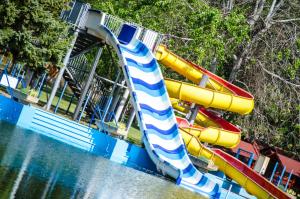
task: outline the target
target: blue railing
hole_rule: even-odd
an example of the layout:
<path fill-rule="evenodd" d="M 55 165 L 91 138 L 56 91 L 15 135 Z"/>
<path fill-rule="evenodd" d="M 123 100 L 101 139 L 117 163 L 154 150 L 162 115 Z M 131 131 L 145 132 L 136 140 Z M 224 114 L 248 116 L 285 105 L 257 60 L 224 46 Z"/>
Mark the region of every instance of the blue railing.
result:
<path fill-rule="evenodd" d="M 95 118 L 98 117 L 100 119 L 99 123 L 102 127 L 102 129 L 105 129 L 104 125 L 105 123 L 105 121 L 114 121 L 114 123 L 117 129 L 119 128 L 119 126 L 115 116 L 115 113 L 113 112 L 111 112 L 107 114 L 105 114 L 105 110 L 102 110 L 100 107 L 100 105 L 96 105 L 96 107 L 95 108 L 92 116 L 89 123 L 89 125 L 90 127 L 92 123 L 95 122 Z"/>

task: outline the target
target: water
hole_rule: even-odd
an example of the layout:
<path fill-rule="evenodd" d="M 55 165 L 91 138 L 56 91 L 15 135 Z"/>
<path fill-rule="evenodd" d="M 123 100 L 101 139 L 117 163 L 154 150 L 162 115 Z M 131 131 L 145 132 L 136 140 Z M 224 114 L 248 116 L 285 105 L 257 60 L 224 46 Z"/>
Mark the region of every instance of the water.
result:
<path fill-rule="evenodd" d="M 70 146 L 66 145 L 33 132 L 22 129 L 6 123 L 0 122 L 0 199 L 13 198 L 62 198 L 81 198 L 86 199 L 91 198 L 116 199 L 121 198 L 140 199 L 171 198 L 169 199 L 202 198 L 196 194 L 177 186 L 173 183 L 133 169 L 125 167 L 98 156 L 95 156 Z"/>

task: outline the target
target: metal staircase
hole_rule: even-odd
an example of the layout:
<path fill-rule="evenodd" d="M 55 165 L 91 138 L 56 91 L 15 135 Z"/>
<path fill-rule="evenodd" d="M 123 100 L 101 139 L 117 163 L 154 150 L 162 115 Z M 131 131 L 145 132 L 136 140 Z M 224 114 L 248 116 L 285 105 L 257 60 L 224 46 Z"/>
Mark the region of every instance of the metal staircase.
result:
<path fill-rule="evenodd" d="M 77 57 L 77 58 L 71 60 L 66 69 L 63 76 L 66 82 L 67 80 L 69 86 L 73 92 L 74 96 L 78 99 L 80 98 L 81 92 L 85 84 L 85 80 L 86 80 L 89 74 L 89 72 L 87 69 L 87 61 L 81 57 Z M 90 98 L 89 100 L 88 98 L 87 105 L 85 111 L 90 118 L 93 115 L 95 106 L 94 105 L 95 102 Z M 90 88 L 90 89 L 91 94 L 89 95 L 95 96 L 93 90 L 93 84 Z M 94 78 L 94 83 L 96 79 L 97 78 Z"/>
<path fill-rule="evenodd" d="M 100 43 L 104 41 L 102 41 L 97 38 L 86 33 L 84 32 L 86 31 L 82 30 L 80 31 L 74 46 L 71 55 L 71 59 L 82 54 L 83 54 L 91 49 L 96 46 L 102 44 Z"/>
<path fill-rule="evenodd" d="M 74 56 L 71 58 L 63 75 L 64 79 L 68 82 L 68 86 L 70 87 L 73 92 L 74 96 L 79 99 L 83 88 L 89 75 L 90 71 L 88 63 L 86 58 L 82 52 L 88 48 L 84 48 L 80 51 L 74 51 Z M 96 106 L 102 100 L 101 96 L 108 95 L 109 90 L 105 82 L 104 78 L 100 77 L 99 75 L 95 74 L 91 85 L 89 89 L 89 96 L 85 109 L 86 114 L 91 118 L 94 113 L 97 118 L 100 119 L 99 115 L 97 115 Z M 76 49 L 79 49 L 78 45 Z"/>

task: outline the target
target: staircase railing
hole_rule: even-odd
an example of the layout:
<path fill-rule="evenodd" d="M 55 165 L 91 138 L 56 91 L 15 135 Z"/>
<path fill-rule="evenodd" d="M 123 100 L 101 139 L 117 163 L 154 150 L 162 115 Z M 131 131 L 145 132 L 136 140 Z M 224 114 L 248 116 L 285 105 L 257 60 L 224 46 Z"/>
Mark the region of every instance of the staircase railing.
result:
<path fill-rule="evenodd" d="M 83 3 L 78 1 L 73 1 L 69 3 L 69 7 L 70 9 L 63 10 L 61 13 L 60 18 L 70 24 L 80 28 L 84 28 L 84 26 L 86 18 L 87 11 L 91 8 L 90 4 Z"/>
<path fill-rule="evenodd" d="M 95 74 L 93 78 L 92 83 L 89 89 L 90 95 L 87 106 L 94 112 L 94 117 L 95 115 L 98 119 L 102 118 L 98 111 L 95 112 L 96 108 L 97 105 L 101 105 L 104 106 L 105 100 L 103 102 L 103 97 L 109 95 L 110 89 L 112 86 L 113 81 L 109 80 L 107 80 L 99 75 Z M 85 56 L 81 55 L 76 57 L 69 62 L 66 72 L 68 72 L 70 77 L 71 77 L 73 82 L 76 86 L 78 90 L 80 90 L 84 87 L 85 83 L 85 81 L 87 78 L 90 72 L 88 66 L 87 60 Z M 107 85 L 109 82 L 110 86 Z"/>

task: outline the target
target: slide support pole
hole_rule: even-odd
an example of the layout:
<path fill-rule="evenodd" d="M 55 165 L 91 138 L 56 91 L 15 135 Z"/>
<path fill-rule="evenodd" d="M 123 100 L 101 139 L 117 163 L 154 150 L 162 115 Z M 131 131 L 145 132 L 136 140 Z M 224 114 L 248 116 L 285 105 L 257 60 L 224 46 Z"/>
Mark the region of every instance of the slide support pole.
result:
<path fill-rule="evenodd" d="M 64 86 L 58 101 L 55 108 L 54 113 L 56 113 L 58 109 L 59 105 L 61 101 L 65 91 L 68 84 L 68 81 L 65 81 Z"/>
<path fill-rule="evenodd" d="M 78 104 L 77 104 L 73 117 L 74 121 L 75 120 L 78 118 L 80 111 L 85 99 L 91 84 L 94 77 L 95 72 L 101 56 L 102 54 L 103 49 L 101 48 L 99 48 L 97 52 L 96 56 L 94 60 L 93 65 L 88 78 L 86 83 L 83 89 L 82 90 L 79 100 Z"/>
<path fill-rule="evenodd" d="M 195 121 L 195 120 L 200 108 L 200 106 L 194 103 L 191 106 L 191 108 L 189 112 L 186 117 L 191 125 L 193 125 Z M 205 73 L 202 77 L 202 78 L 199 84 L 199 87 L 204 88 L 205 88 L 207 83 L 208 83 L 209 79 L 209 78 Z M 211 65 L 211 71 L 214 73 L 216 70 L 216 59 L 215 57 Z"/>
<path fill-rule="evenodd" d="M 278 162 L 277 161 L 273 169 L 272 174 L 269 181 L 272 182 L 273 180 L 273 178 L 277 169 L 278 165 Z"/>
<path fill-rule="evenodd" d="M 283 177 L 286 169 L 286 166 L 284 166 L 284 167 L 279 178 L 278 183 L 277 181 L 277 186 L 279 186 L 281 184 L 282 180 Z"/>
<path fill-rule="evenodd" d="M 288 179 L 285 186 L 284 191 L 287 191 L 288 186 L 291 179 L 292 173 L 293 175 L 293 169 L 289 174 Z"/>
<path fill-rule="evenodd" d="M 78 30 L 76 29 L 74 33 L 74 37 L 71 44 L 70 48 L 68 50 L 66 55 L 64 59 L 62 68 L 60 70 L 55 82 L 52 90 L 48 101 L 46 106 L 46 110 L 49 111 L 51 107 L 53 101 L 59 86 L 61 80 L 68 64 L 71 54 L 72 51 L 75 44 L 76 40 L 78 36 Z"/>

